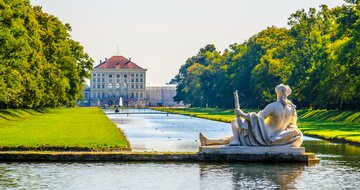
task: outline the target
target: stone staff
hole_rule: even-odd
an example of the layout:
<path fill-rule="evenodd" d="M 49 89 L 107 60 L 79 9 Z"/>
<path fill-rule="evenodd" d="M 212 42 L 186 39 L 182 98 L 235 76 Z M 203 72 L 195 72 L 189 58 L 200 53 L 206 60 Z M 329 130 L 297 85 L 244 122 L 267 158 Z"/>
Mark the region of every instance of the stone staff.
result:
<path fill-rule="evenodd" d="M 244 116 L 242 117 L 247 118 L 247 114 L 246 116 L 240 109 L 240 107 L 238 95 L 238 91 L 236 90 L 234 93 L 235 107 L 234 111 L 236 116 L 237 116 L 237 120 L 238 126 L 242 126 L 242 128 L 247 129 L 248 129 L 247 126 L 242 125 L 243 121 L 242 123 L 241 116 Z"/>
<path fill-rule="evenodd" d="M 237 89 L 234 93 L 235 107 L 235 109 L 240 109 L 239 99 L 238 97 L 238 93 Z"/>

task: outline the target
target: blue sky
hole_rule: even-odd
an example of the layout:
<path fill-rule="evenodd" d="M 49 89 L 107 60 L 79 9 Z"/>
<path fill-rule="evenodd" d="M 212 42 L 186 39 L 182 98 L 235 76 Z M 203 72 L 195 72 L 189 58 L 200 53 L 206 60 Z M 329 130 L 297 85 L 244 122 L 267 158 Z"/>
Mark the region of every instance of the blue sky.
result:
<path fill-rule="evenodd" d="M 84 46 L 86 52 L 95 60 L 96 65 L 99 61 L 117 54 L 117 45 L 119 49 L 119 54 L 127 57 L 131 57 L 134 62 L 147 69 L 147 84 L 164 84 L 177 74 L 178 70 L 188 57 L 196 54 L 200 48 L 208 44 L 215 44 L 218 50 L 223 50 L 233 43 L 241 43 L 253 35 L 269 26 L 286 27 L 288 17 L 297 10 L 313 7 L 317 8 L 322 4 L 326 4 L 330 7 L 341 5 L 343 1 L 337 0 L 221 0 L 126 0 L 30 0 L 33 5 L 41 5 L 44 11 L 57 16 L 62 22 L 71 24 L 73 30 L 71 34 L 73 38 Z"/>

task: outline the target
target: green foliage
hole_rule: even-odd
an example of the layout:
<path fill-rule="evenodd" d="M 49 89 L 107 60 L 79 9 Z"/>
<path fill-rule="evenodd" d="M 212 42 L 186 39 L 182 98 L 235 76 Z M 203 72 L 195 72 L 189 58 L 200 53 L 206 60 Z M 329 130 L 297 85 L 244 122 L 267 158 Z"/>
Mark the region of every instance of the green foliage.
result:
<path fill-rule="evenodd" d="M 102 110 L 95 108 L 59 108 L 55 109 L 45 109 L 45 111 L 29 109 L 0 109 L 0 148 L 37 150 L 56 149 L 69 149 L 100 150 L 129 148 L 129 143 L 124 135 L 107 117 Z"/>
<path fill-rule="evenodd" d="M 288 22 L 289 29 L 284 28 L 270 27 L 260 32 L 241 44 L 233 44 L 221 54 L 212 44 L 201 49 L 198 54 L 188 59 L 179 71 L 179 73 L 171 82 L 178 83 L 176 101 L 182 101 L 193 106 L 206 106 L 224 108 L 233 107 L 233 99 L 231 91 L 238 90 L 241 104 L 245 107 L 261 108 L 270 102 L 275 100 L 274 88 L 277 84 L 284 83 L 288 84 L 293 90 L 291 97 L 300 108 L 352 109 L 360 109 L 360 26 L 360 20 L 359 1 L 350 1 L 346 4 L 330 9 L 325 5 L 320 6 L 320 11 L 310 7 L 309 11 L 300 10 L 291 15 Z"/>
<path fill-rule="evenodd" d="M 81 94 L 82 88 L 81 84 L 84 80 L 84 78 L 89 77 L 89 71 L 92 67 L 93 60 L 83 51 L 83 47 L 77 42 L 73 41 L 70 37 L 69 31 L 72 29 L 68 24 L 62 24 L 57 18 L 42 11 L 40 7 L 34 7 L 26 0 L 0 0 L 0 89 L 2 93 L 0 95 L 0 108 L 12 107 L 16 108 L 20 107 L 27 108 L 65 106 L 72 106 Z"/>

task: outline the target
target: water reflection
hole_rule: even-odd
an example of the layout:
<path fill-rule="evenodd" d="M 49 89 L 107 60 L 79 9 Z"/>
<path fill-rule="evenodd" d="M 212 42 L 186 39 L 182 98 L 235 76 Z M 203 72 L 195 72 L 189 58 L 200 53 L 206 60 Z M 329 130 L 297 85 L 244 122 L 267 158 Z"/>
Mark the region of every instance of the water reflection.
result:
<path fill-rule="evenodd" d="M 122 129 L 130 142 L 133 151 L 142 151 L 146 150 L 159 151 L 197 151 L 200 144 L 198 140 L 198 136 L 201 131 L 206 133 L 206 135 L 212 138 L 221 137 L 231 135 L 230 125 L 222 122 L 216 122 L 208 120 L 189 117 L 187 116 L 172 114 L 167 115 L 155 114 L 136 114 L 132 115 L 110 114 L 107 116 L 114 122 L 118 124 L 118 127 Z M 112 114 L 113 110 L 112 110 L 105 111 Z"/>
<path fill-rule="evenodd" d="M 0 179 L 0 189 L 88 189 L 155 189 L 199 189 L 199 175 L 198 164 L 182 163 L 184 164 L 164 163 L 111 163 L 108 162 L 104 163 L 7 163 L 0 163 L 0 168 L 5 169 L 0 171 L 2 177 Z"/>
<path fill-rule="evenodd" d="M 103 163 L 0 163 L 0 189 L 109 189 L 194 189 L 307 189 L 357 189 L 360 185 L 360 175 L 359 170 L 346 166 L 337 165 L 336 163 L 328 164 L 320 164 L 313 166 L 307 166 L 303 164 L 291 164 L 279 163 L 275 164 L 247 163 L 115 163 L 105 162 Z"/>
<path fill-rule="evenodd" d="M 313 152 L 320 158 L 322 163 L 324 164 L 328 164 L 334 162 L 338 165 L 338 164 L 343 165 L 347 165 L 356 168 L 360 171 L 360 147 L 352 145 L 344 144 L 333 143 L 328 141 L 318 140 L 306 140 L 308 141 L 304 141 L 304 148 L 305 146 L 307 152 Z"/>
<path fill-rule="evenodd" d="M 240 163 L 234 164 L 200 164 L 201 189 L 215 188 L 222 189 L 242 189 L 246 188 L 255 189 L 279 189 L 277 188 L 286 189 L 291 189 L 295 188 L 297 178 L 301 175 L 305 168 L 305 164 L 274 164 L 266 163 L 268 164 L 254 163 Z M 231 181 L 227 180 L 231 179 Z"/>

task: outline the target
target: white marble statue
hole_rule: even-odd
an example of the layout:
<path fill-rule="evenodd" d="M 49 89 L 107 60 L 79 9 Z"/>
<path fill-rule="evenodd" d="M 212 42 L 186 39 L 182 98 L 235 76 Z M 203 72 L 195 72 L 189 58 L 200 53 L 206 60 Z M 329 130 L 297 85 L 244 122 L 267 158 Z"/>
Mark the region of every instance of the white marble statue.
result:
<path fill-rule="evenodd" d="M 237 118 L 233 119 L 231 123 L 233 135 L 234 136 L 217 139 L 209 139 L 200 132 L 200 138 L 201 146 L 220 145 L 245 146 L 279 146 L 300 147 L 303 141 L 303 135 L 296 125 L 297 120 L 296 107 L 291 101 L 286 98 L 291 94 L 291 90 L 288 85 L 279 84 L 281 85 L 276 86 L 275 91 L 277 95 L 277 101 L 269 104 L 263 110 L 258 113 L 245 113 L 240 109 L 239 100 L 238 102 L 237 92 L 234 93 L 235 97 L 235 111 Z"/>

